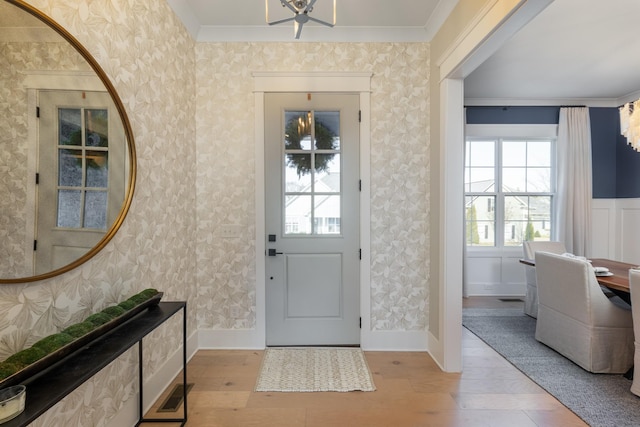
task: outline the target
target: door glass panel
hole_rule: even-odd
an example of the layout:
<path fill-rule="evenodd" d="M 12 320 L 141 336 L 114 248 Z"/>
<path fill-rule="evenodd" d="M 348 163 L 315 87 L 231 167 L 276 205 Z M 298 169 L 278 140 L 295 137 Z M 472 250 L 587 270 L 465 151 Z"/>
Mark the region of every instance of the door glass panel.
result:
<path fill-rule="evenodd" d="M 340 118 L 339 111 L 317 111 L 314 113 L 315 127 L 315 145 L 318 150 L 340 150 Z"/>
<path fill-rule="evenodd" d="M 71 187 L 78 187 L 82 186 L 82 150 L 64 149 L 60 149 L 58 153 L 59 165 L 58 182 L 60 186 Z"/>
<path fill-rule="evenodd" d="M 86 145 L 90 147 L 108 147 L 108 110 L 104 109 L 88 109 L 85 111 L 86 135 Z"/>
<path fill-rule="evenodd" d="M 57 226 L 67 228 L 79 228 L 106 229 L 108 197 L 108 113 L 106 109 L 86 109 L 58 108 L 58 117 L 59 141 L 58 148 L 58 193 Z M 84 217 L 88 213 L 89 217 Z"/>
<path fill-rule="evenodd" d="M 82 196 L 81 191 L 71 190 L 59 190 L 58 195 L 57 227 L 72 228 L 76 228 L 80 227 L 81 209 L 81 202 Z"/>
<path fill-rule="evenodd" d="M 91 187 L 106 188 L 108 183 L 108 153 L 99 151 L 87 151 L 86 158 L 87 156 L 86 169 L 86 186 Z"/>
<path fill-rule="evenodd" d="M 311 112 L 305 111 L 287 111 L 285 114 L 285 148 L 288 150 L 311 150 Z"/>
<path fill-rule="evenodd" d="M 309 171 L 311 167 L 311 154 L 295 154 L 287 153 L 285 156 L 285 163 L 286 167 L 285 172 L 285 190 L 287 193 L 294 192 L 311 192 L 311 175 Z"/>
<path fill-rule="evenodd" d="M 341 198 L 340 111 L 285 111 L 285 180 L 284 184 L 285 216 L 285 235 L 303 234 L 308 235 L 333 235 L 340 234 L 341 210 Z"/>
<path fill-rule="evenodd" d="M 84 228 L 99 229 L 106 229 L 107 223 L 107 191 L 91 191 L 86 193 L 85 200 L 85 207 L 84 212 L 86 212 L 84 220 Z"/>
<path fill-rule="evenodd" d="M 340 206 L 340 196 L 328 196 L 316 195 L 315 200 L 314 234 L 320 235 L 333 234 L 340 234 L 340 215 L 341 211 Z"/>
<path fill-rule="evenodd" d="M 314 188 L 315 192 L 332 193 L 340 193 L 340 154 L 316 154 Z"/>
<path fill-rule="evenodd" d="M 59 145 L 71 145 L 78 146 L 82 145 L 82 124 L 81 122 L 82 118 L 81 109 L 60 108 L 58 111 L 59 131 Z"/>
<path fill-rule="evenodd" d="M 288 195 L 285 200 L 285 234 L 311 234 L 311 229 L 312 195 Z"/>

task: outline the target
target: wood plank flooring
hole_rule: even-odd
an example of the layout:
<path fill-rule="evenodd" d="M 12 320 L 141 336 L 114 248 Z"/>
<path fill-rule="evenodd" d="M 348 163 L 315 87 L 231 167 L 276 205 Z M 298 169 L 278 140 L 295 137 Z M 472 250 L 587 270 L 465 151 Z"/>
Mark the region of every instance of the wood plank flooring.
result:
<path fill-rule="evenodd" d="M 507 426 L 512 427 L 558 426 L 569 427 L 588 426 L 584 422 L 467 330 L 463 328 L 463 374 L 443 373 L 426 352 L 365 352 L 377 390 L 373 392 L 326 393 L 281 393 L 253 391 L 262 359 L 263 351 L 230 351 L 202 350 L 197 352 L 188 365 L 188 382 L 196 383 L 188 396 L 188 427 L 242 427 L 246 426 L 309 427 L 347 426 L 388 427 L 422 426 L 445 427 Z M 170 417 L 182 415 L 182 407 L 175 413 L 156 413 L 156 406 L 145 416 L 150 417 Z M 175 425 L 164 423 L 144 423 L 148 427 Z M 160 405 L 166 398 L 163 394 L 155 405 Z M 485 304 L 477 301 L 472 304 Z"/>

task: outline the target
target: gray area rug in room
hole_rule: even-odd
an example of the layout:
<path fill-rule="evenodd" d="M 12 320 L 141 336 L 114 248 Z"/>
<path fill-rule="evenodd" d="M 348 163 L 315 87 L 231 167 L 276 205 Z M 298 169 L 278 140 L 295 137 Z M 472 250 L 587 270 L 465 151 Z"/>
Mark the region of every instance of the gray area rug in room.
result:
<path fill-rule="evenodd" d="M 360 348 L 331 348 L 325 347 L 319 348 L 307 347 L 301 348 L 288 347 L 284 348 L 268 348 L 265 352 L 260 372 L 257 381 L 255 391 L 298 392 L 321 392 L 334 391 L 338 392 L 361 391 L 375 391 L 375 386 L 363 352 Z"/>
<path fill-rule="evenodd" d="M 472 308 L 463 310 L 463 325 L 504 357 L 517 368 L 560 401 L 592 427 L 601 427 L 640 426 L 640 398 L 630 393 L 631 381 L 621 375 L 599 374 L 591 374 L 553 350 L 535 340 L 536 320 L 524 314 L 521 309 L 479 309 Z"/>

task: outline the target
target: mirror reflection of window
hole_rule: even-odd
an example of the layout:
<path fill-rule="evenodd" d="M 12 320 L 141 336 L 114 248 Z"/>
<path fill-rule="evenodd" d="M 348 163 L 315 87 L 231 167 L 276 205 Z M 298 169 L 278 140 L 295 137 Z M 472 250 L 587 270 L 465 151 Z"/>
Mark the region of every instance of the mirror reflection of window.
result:
<path fill-rule="evenodd" d="M 58 127 L 59 131 L 58 146 L 58 169 L 57 227 L 66 228 L 84 228 L 107 230 L 108 160 L 109 156 L 108 113 L 107 109 L 58 108 Z"/>

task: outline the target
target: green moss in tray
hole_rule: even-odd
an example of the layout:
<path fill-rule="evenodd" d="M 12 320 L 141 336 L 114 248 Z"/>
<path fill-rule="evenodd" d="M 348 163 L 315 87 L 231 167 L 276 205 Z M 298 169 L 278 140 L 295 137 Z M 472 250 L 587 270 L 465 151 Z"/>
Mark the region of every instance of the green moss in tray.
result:
<path fill-rule="evenodd" d="M 121 315 L 125 313 L 125 311 L 122 307 L 116 306 L 112 306 L 104 309 L 102 312 L 112 317 L 113 318 L 119 317 Z"/>
<path fill-rule="evenodd" d="M 106 313 L 100 312 L 91 315 L 84 320 L 88 322 L 89 322 L 95 325 L 95 326 L 99 326 L 104 324 L 108 322 L 113 318 Z"/>
<path fill-rule="evenodd" d="M 145 297 L 145 299 L 149 299 L 159 293 L 158 292 L 157 290 L 152 288 L 148 288 L 139 293 L 139 295 L 141 295 Z"/>
<path fill-rule="evenodd" d="M 70 326 L 59 333 L 48 336 L 38 341 L 31 347 L 16 353 L 0 363 L 0 380 L 5 379 L 37 361 L 61 348 L 75 340 L 89 333 L 97 327 L 106 323 L 122 315 L 128 311 L 145 302 L 159 293 L 156 289 L 149 288 L 114 306 L 106 308 L 100 312 L 91 315 L 82 322 Z"/>
<path fill-rule="evenodd" d="M 129 298 L 129 302 L 130 301 L 134 302 L 137 305 L 143 303 L 154 296 L 158 293 L 158 291 L 154 289 L 147 289 Z"/>
<path fill-rule="evenodd" d="M 28 366 L 33 363 L 47 355 L 47 353 L 44 349 L 36 347 L 31 347 L 26 349 L 22 350 L 7 358 L 3 363 L 8 363 L 18 365 L 22 367 Z"/>
<path fill-rule="evenodd" d="M 75 338 L 68 334 L 64 333 L 58 333 L 46 337 L 42 339 L 35 343 L 32 347 L 40 348 L 44 350 L 47 354 L 55 351 L 67 344 L 75 340 Z"/>
<path fill-rule="evenodd" d="M 88 321 L 83 321 L 85 322 L 78 323 L 70 326 L 61 332 L 71 335 L 73 337 L 77 338 L 81 337 L 85 335 L 96 328 L 96 325 Z"/>
<path fill-rule="evenodd" d="M 128 311 L 132 309 L 136 306 L 135 302 L 134 302 L 130 300 L 126 300 L 117 305 L 121 307 L 126 311 Z"/>
<path fill-rule="evenodd" d="M 24 368 L 25 367 L 18 364 L 5 361 L 1 362 L 0 365 L 0 379 L 4 379 L 14 374 Z"/>

